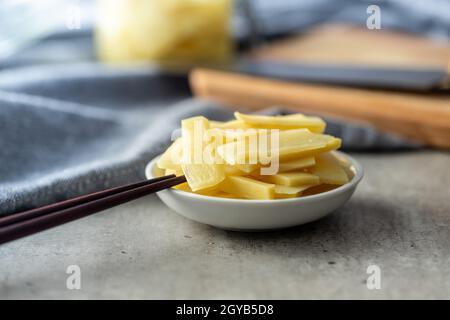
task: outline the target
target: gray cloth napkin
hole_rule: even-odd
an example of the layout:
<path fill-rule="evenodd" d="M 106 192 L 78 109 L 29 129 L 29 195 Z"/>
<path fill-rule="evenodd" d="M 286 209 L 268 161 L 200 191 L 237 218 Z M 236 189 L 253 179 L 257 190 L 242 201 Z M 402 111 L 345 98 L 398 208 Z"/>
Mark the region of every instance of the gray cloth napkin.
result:
<path fill-rule="evenodd" d="M 232 110 L 207 101 L 191 98 L 185 77 L 165 75 L 148 65 L 123 68 L 112 68 L 93 63 L 42 66 L 8 70 L 0 73 L 0 214 L 7 214 L 62 200 L 82 194 L 144 179 L 144 168 L 147 162 L 164 150 L 170 142 L 171 133 L 179 127 L 180 119 L 195 115 L 203 115 L 214 120 L 226 120 L 232 118 Z M 326 119 L 329 123 L 327 132 L 343 138 L 345 149 L 364 150 L 408 148 L 413 146 L 400 138 L 380 133 L 372 128 Z M 265 111 L 272 114 L 282 112 L 282 106 Z"/>

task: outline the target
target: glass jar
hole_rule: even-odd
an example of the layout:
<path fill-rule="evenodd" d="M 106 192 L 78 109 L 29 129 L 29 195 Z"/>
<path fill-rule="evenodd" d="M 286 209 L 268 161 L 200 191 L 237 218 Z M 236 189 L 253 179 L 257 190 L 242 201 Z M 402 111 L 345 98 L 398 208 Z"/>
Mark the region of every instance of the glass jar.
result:
<path fill-rule="evenodd" d="M 191 64 L 224 62 L 231 57 L 232 47 L 231 42 L 230 23 L 232 11 L 232 0 L 98 0 L 97 13 L 96 40 L 98 56 L 102 61 L 114 62 L 144 61 L 186 63 Z"/>

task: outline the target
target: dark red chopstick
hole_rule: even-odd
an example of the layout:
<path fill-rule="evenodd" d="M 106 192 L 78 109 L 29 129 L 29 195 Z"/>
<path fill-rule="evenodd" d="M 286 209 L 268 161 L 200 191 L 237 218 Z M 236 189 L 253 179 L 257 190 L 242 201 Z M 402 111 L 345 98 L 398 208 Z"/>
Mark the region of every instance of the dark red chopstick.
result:
<path fill-rule="evenodd" d="M 177 176 L 171 175 L 130 185 L 114 188 L 72 199 L 48 206 L 16 214 L 18 218 L 6 220 L 7 221 L 15 221 L 0 226 L 0 244 L 7 242 L 29 235 L 63 224 L 115 206 L 161 190 L 175 186 L 186 181 L 185 176 Z"/>
<path fill-rule="evenodd" d="M 80 196 L 52 204 L 14 214 L 8 215 L 4 217 L 0 217 L 0 227 L 4 226 L 21 221 L 26 220 L 52 212 L 60 210 L 101 198 L 124 191 L 134 189 L 141 186 L 148 185 L 152 183 L 168 179 L 169 178 L 175 177 L 175 175 L 169 175 L 156 178 L 150 180 L 146 180 L 122 186 L 112 188 Z"/>

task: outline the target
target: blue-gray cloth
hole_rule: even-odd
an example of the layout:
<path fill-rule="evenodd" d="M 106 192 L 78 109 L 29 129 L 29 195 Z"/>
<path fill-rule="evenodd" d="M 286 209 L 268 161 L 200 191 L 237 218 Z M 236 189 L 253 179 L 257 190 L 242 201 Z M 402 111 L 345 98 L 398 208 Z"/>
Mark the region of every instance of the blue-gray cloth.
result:
<path fill-rule="evenodd" d="M 145 164 L 167 147 L 173 130 L 179 126 L 180 119 L 194 115 L 204 115 L 211 119 L 226 120 L 232 116 L 231 110 L 212 103 L 191 98 L 185 77 L 164 74 L 149 66 L 117 68 L 106 67 L 92 61 L 92 47 L 86 44 L 90 42 L 90 36 L 63 39 L 59 36 L 55 39 L 49 38 L 33 50 L 17 55 L 7 61 L 0 61 L 0 150 L 0 214 L 7 214 L 69 198 L 78 195 L 143 179 Z M 342 123 L 333 119 L 326 119 L 329 124 L 326 132 L 343 138 L 344 150 L 367 150 L 409 148 L 414 146 L 397 137 L 380 133 L 372 128 L 349 123 Z M 292 31 L 295 25 L 279 25 L 275 24 L 294 20 L 277 18 L 262 6 L 258 11 L 265 26 L 273 26 L 276 33 Z M 426 33 L 448 36 L 439 25 L 445 20 L 431 19 L 435 25 L 425 24 Z M 401 21 L 392 17 L 400 11 L 381 11 L 387 21 Z M 266 111 L 272 113 L 282 111 L 282 105 Z M 417 26 L 411 19 L 407 19 L 409 25 Z M 66 53 L 76 51 L 75 58 Z M 402 7 L 402 1 L 398 1 L 396 5 Z M 76 60 L 91 61 L 82 63 Z M 269 35 L 271 30 L 264 30 Z"/>

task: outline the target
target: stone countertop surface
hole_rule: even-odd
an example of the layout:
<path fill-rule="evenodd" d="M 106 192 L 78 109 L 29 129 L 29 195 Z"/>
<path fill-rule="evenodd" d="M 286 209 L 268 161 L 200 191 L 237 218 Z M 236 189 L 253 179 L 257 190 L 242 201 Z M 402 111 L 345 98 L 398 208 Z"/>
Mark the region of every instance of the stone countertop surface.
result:
<path fill-rule="evenodd" d="M 279 231 L 259 233 L 239 233 L 220 230 L 193 222 L 179 216 L 168 208 L 154 195 L 138 200 L 30 237 L 0 246 L 0 299 L 87 299 L 141 299 L 309 299 L 450 298 L 450 154 L 436 151 L 353 154 L 365 167 L 365 177 L 354 195 L 346 205 L 331 215 L 318 221 L 294 228 Z M 79 265 L 81 273 L 81 290 L 70 290 L 66 288 L 67 268 L 71 265 Z M 369 290 L 366 285 L 367 267 L 376 264 L 381 270 L 380 289 Z"/>

